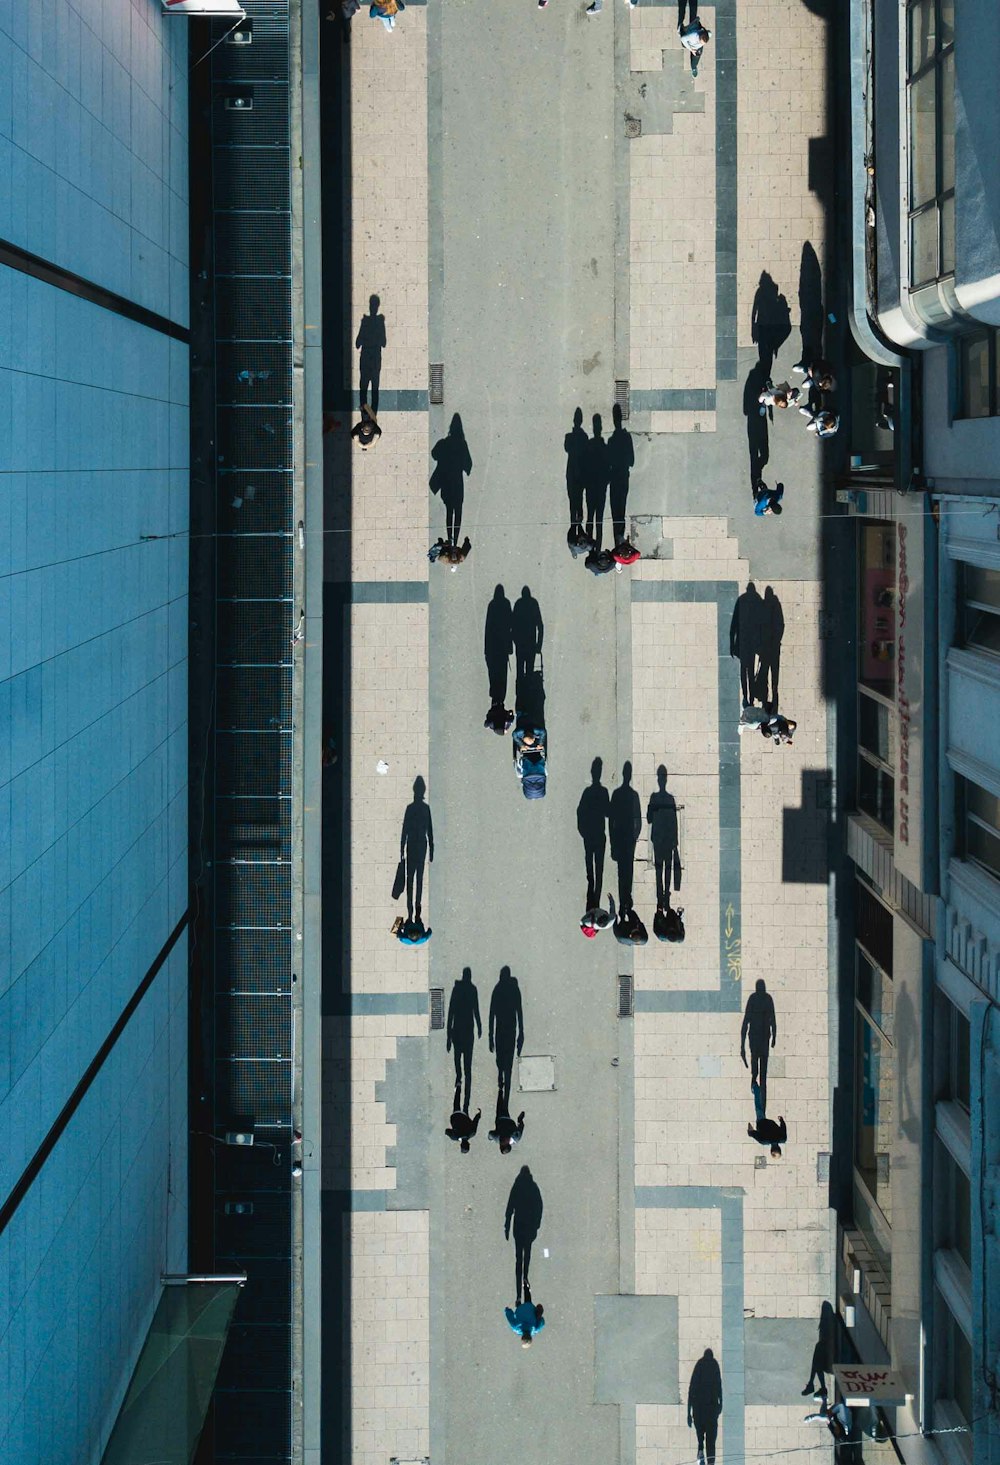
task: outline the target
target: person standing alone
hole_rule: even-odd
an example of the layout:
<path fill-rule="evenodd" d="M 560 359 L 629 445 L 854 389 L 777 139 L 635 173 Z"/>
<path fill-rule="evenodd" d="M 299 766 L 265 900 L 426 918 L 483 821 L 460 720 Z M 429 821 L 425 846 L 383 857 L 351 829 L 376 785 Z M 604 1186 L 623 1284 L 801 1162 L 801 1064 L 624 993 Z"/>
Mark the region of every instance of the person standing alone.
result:
<path fill-rule="evenodd" d="M 721 1371 L 711 1348 L 707 1348 L 695 1365 L 689 1385 L 687 1407 L 687 1424 L 696 1430 L 699 1465 L 715 1465 L 715 1458 L 718 1424 L 723 1405 Z"/>

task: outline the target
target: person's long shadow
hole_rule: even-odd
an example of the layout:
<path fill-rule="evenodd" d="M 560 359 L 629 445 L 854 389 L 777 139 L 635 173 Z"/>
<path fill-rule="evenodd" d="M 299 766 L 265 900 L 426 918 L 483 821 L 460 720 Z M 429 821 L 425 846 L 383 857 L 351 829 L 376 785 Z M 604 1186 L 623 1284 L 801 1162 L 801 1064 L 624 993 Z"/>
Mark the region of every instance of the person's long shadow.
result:
<path fill-rule="evenodd" d="M 380 300 L 378 295 L 372 294 L 369 303 L 369 313 L 361 320 L 354 347 L 360 351 L 359 374 L 360 404 L 367 404 L 369 388 L 372 396 L 371 406 L 373 414 L 377 417 L 379 402 L 379 387 L 382 351 L 386 345 L 385 317 L 379 313 Z"/>
<path fill-rule="evenodd" d="M 657 901 L 657 907 L 668 905 L 671 889 L 677 892 L 681 889 L 681 863 L 679 847 L 678 808 L 674 796 L 667 788 L 668 769 L 662 764 L 657 769 L 657 791 L 650 795 L 646 813 L 654 859 Z"/>
<path fill-rule="evenodd" d="M 750 707 L 760 697 L 760 662 L 763 633 L 764 604 L 753 581 L 749 581 L 745 590 L 739 596 L 735 604 L 730 626 L 730 655 L 738 659 L 740 668 L 741 695 L 744 707 Z"/>
<path fill-rule="evenodd" d="M 597 547 L 601 548 L 609 474 L 608 445 L 603 436 L 603 426 L 601 416 L 596 413 L 593 418 L 593 437 L 588 441 L 586 463 L 586 532 L 594 541 Z"/>
<path fill-rule="evenodd" d="M 610 489 L 610 507 L 615 545 L 621 544 L 626 538 L 626 518 L 630 473 L 635 461 L 634 448 L 631 434 L 623 427 L 622 407 L 616 402 L 613 408 L 614 429 L 608 443 L 607 449 Z"/>
<path fill-rule="evenodd" d="M 430 479 L 431 491 L 440 493 L 446 512 L 446 534 L 450 543 L 457 543 L 460 535 L 464 502 L 465 477 L 471 474 L 473 464 L 465 437 L 460 415 L 456 412 L 452 419 L 447 436 L 436 443 L 431 454 L 436 464 Z"/>
<path fill-rule="evenodd" d="M 506 700 L 510 656 L 513 650 L 513 632 L 512 609 L 502 584 L 497 584 L 486 614 L 484 641 L 484 653 L 488 676 L 490 701 L 494 704 L 503 704 Z"/>
<path fill-rule="evenodd" d="M 611 858 L 617 866 L 619 906 L 619 916 L 633 910 L 632 900 L 635 850 L 642 827 L 642 814 L 639 796 L 631 784 L 632 766 L 628 761 L 623 764 L 622 782 L 610 796 L 608 822 Z"/>
<path fill-rule="evenodd" d="M 577 810 L 577 827 L 584 845 L 587 884 L 586 911 L 600 906 L 606 846 L 606 831 L 610 808 L 609 792 L 601 782 L 603 763 L 601 757 L 593 759 L 591 770 L 591 783 L 582 791 Z"/>
<path fill-rule="evenodd" d="M 465 967 L 461 980 L 455 982 L 452 990 L 447 1017 L 446 1041 L 447 1049 L 453 1052 L 455 1068 L 455 1088 L 453 1108 L 468 1113 L 471 1093 L 472 1057 L 476 1036 L 481 1037 L 482 1028 L 477 989 L 472 982 L 471 968 Z M 464 1099 L 461 1091 L 464 1077 Z"/>
<path fill-rule="evenodd" d="M 405 864 L 406 895 L 408 920 L 421 915 L 421 909 L 425 864 L 427 857 L 433 862 L 434 844 L 431 810 L 425 799 L 426 785 L 422 777 L 418 775 L 413 784 L 413 800 L 406 808 L 403 819 L 400 844 L 400 858 Z"/>
<path fill-rule="evenodd" d="M 751 486 L 762 480 L 764 471 L 769 459 L 769 436 L 766 412 L 762 415 L 759 397 L 768 378 L 768 371 L 759 360 L 748 375 L 743 392 L 743 411 L 746 421 Z"/>
<path fill-rule="evenodd" d="M 703 1465 L 715 1465 L 718 1424 L 723 1401 L 721 1370 L 711 1348 L 706 1348 L 702 1357 L 698 1359 L 694 1367 L 689 1384 L 687 1406 L 689 1421 L 695 1429 L 699 1462 Z"/>
<path fill-rule="evenodd" d="M 510 1191 L 505 1214 L 505 1237 L 513 1230 L 515 1250 L 515 1267 L 516 1295 L 519 1300 L 524 1295 L 530 1298 L 530 1282 L 529 1273 L 532 1245 L 538 1234 L 543 1214 L 543 1202 L 541 1192 L 528 1167 L 524 1165 L 516 1178 Z"/>
<path fill-rule="evenodd" d="M 582 425 L 583 421 L 582 409 L 577 407 L 574 413 L 572 430 L 564 436 L 564 450 L 567 456 L 566 483 L 571 527 L 583 525 L 583 498 L 587 475 L 587 461 L 589 441 Z"/>
<path fill-rule="evenodd" d="M 823 350 L 824 317 L 821 268 L 815 249 L 808 240 L 803 243 L 801 252 L 798 299 L 800 317 L 801 349 L 800 362 L 809 365 L 821 359 Z"/>
<path fill-rule="evenodd" d="M 541 657 L 544 639 L 544 626 L 539 605 L 527 585 L 511 609 L 511 633 L 516 663 L 515 690 L 516 710 L 526 716 L 534 716 L 540 725 L 544 725 L 541 714 L 531 710 L 538 703 L 542 677 L 541 669 L 536 667 L 536 660 Z M 544 704 L 544 692 L 540 697 Z"/>
<path fill-rule="evenodd" d="M 780 348 L 791 333 L 791 315 L 786 297 L 778 291 L 777 284 L 767 271 L 761 273 L 752 308 L 751 339 L 757 345 L 759 361 L 766 379 L 770 375 L 774 360 Z"/>
<path fill-rule="evenodd" d="M 832 1374 L 837 1350 L 838 1334 L 838 1321 L 836 1312 L 828 1300 L 823 1301 L 818 1326 L 818 1337 L 812 1353 L 809 1378 L 805 1387 L 801 1391 L 803 1395 L 815 1392 L 825 1397 L 827 1393 L 825 1374 Z"/>
<path fill-rule="evenodd" d="M 509 1112 L 510 1089 L 514 1056 L 521 1053 L 524 1040 L 523 1008 L 519 985 L 507 965 L 500 969 L 498 980 L 491 995 L 488 1028 L 489 1046 L 495 1054 L 498 1073 L 498 1108 L 502 1105 L 505 1112 Z"/>
<path fill-rule="evenodd" d="M 759 650 L 759 687 L 762 703 L 776 710 L 779 702 L 780 657 L 785 625 L 781 603 L 771 586 L 766 586 L 762 606 Z"/>

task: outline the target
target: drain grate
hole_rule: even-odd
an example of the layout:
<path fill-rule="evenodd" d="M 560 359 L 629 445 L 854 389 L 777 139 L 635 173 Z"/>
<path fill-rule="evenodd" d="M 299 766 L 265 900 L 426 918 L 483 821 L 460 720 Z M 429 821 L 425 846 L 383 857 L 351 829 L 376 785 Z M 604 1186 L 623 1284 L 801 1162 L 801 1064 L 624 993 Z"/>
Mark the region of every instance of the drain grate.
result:
<path fill-rule="evenodd" d="M 618 1014 L 619 1018 L 633 1017 L 634 1009 L 634 997 L 633 976 L 622 974 L 618 976 Z"/>
<path fill-rule="evenodd" d="M 445 1026 L 444 987 L 431 987 L 430 992 L 430 1030 L 443 1030 Z"/>
<path fill-rule="evenodd" d="M 444 397 L 443 374 L 444 370 L 443 363 L 430 364 L 429 373 L 429 388 L 430 404 L 439 405 L 443 404 Z"/>
<path fill-rule="evenodd" d="M 623 419 L 628 419 L 630 415 L 630 386 L 628 380 L 615 380 L 614 395 L 615 404 L 620 407 Z"/>

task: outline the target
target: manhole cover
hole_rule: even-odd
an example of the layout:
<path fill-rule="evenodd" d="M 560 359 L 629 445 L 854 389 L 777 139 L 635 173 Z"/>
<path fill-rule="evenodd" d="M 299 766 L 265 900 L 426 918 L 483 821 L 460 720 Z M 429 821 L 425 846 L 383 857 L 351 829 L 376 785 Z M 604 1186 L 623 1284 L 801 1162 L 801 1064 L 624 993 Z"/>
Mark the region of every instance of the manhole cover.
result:
<path fill-rule="evenodd" d="M 636 139 L 640 137 L 642 129 L 641 119 L 625 114 L 625 134 L 628 139 Z"/>
<path fill-rule="evenodd" d="M 547 1055 L 539 1056 L 522 1056 L 519 1061 L 519 1088 L 522 1092 L 555 1091 L 554 1057 Z"/>

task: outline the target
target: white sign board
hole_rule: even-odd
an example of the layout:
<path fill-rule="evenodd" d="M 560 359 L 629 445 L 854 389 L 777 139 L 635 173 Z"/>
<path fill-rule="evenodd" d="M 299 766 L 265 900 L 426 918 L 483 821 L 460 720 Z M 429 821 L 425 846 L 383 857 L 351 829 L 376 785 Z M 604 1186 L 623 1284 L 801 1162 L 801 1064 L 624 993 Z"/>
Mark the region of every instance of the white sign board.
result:
<path fill-rule="evenodd" d="M 161 0 L 161 10 L 163 14 L 178 15 L 191 15 L 205 17 L 216 17 L 240 19 L 244 17 L 245 12 L 238 0 Z"/>
<path fill-rule="evenodd" d="M 838 1388 L 847 1406 L 860 1407 L 876 1404 L 904 1404 L 908 1396 L 902 1377 L 884 1365 L 834 1365 L 834 1374 Z"/>

